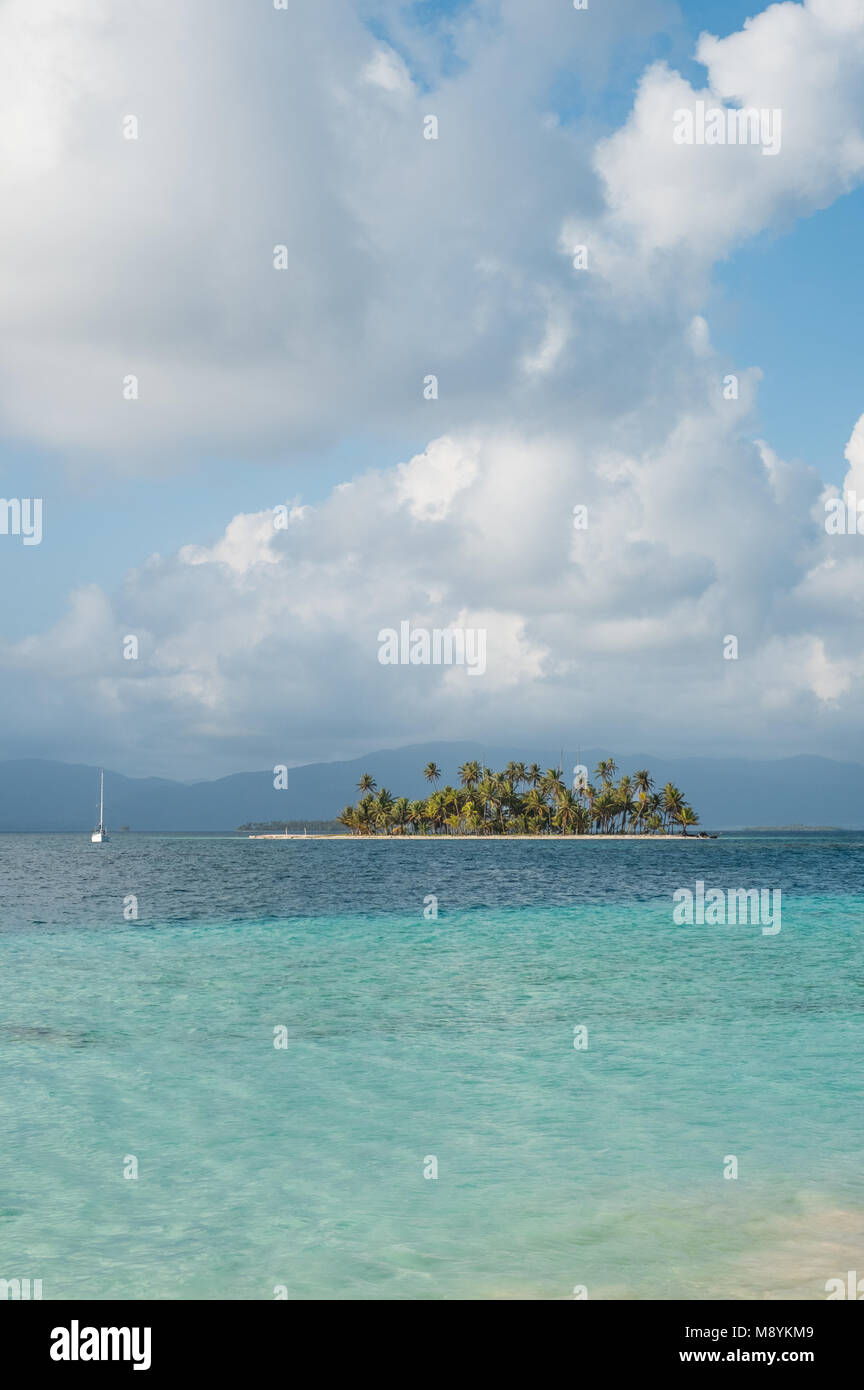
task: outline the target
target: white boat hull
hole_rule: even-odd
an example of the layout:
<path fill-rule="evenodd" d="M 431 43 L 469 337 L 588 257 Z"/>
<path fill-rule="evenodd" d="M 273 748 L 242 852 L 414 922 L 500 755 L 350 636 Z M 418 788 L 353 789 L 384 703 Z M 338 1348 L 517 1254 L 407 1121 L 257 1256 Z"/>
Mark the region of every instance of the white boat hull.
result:
<path fill-rule="evenodd" d="M 91 843 L 103 843 L 108 841 L 108 836 L 107 832 L 96 831 L 91 834 Z"/>

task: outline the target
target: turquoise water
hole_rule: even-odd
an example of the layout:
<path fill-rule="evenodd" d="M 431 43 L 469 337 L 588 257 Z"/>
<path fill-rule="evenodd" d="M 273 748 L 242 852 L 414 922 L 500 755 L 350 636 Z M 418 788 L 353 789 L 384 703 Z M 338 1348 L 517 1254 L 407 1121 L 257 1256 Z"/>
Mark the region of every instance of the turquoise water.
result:
<path fill-rule="evenodd" d="M 0 836 L 0 1125 L 0 1277 L 42 1278 L 44 1297 L 272 1299 L 277 1285 L 295 1299 L 567 1298 L 582 1284 L 591 1298 L 825 1298 L 824 1281 L 864 1267 L 861 1070 L 864 1036 L 864 905 L 860 869 L 864 837 L 852 836 L 732 838 L 690 844 L 545 842 L 297 843 L 193 837 L 119 836 L 102 848 L 71 836 Z M 678 927 L 672 921 L 672 893 L 702 878 L 709 886 L 781 888 L 782 931 L 767 937 L 758 926 Z M 423 918 L 426 895 L 438 896 L 438 920 Z M 576 1026 L 588 1027 L 588 1050 L 573 1049 Z M 723 1179 L 726 1155 L 738 1157 L 738 1179 Z M 130 893 L 138 896 L 138 920 L 123 920 Z M 138 1179 L 123 1178 L 128 1155 L 137 1158 Z M 438 1179 L 424 1179 L 424 1163 L 436 1156 Z M 287 1048 L 273 1048 L 276 1027 L 286 1029 Z"/>

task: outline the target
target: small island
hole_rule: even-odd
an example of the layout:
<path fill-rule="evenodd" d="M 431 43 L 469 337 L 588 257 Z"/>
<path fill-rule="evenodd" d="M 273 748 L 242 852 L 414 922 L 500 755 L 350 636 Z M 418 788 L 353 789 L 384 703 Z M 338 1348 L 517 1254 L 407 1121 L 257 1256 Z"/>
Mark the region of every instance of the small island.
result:
<path fill-rule="evenodd" d="M 664 837 L 677 831 L 683 836 L 699 824 L 699 817 L 672 782 L 657 791 L 650 773 L 646 768 L 614 780 L 619 769 L 611 757 L 598 763 L 593 784 L 583 777 L 567 787 L 560 767 L 542 771 L 539 765 L 511 762 L 499 773 L 483 766 L 479 761 L 468 761 L 459 768 L 460 787 L 440 786 L 441 771 L 433 761 L 426 766 L 423 776 L 435 788 L 425 800 L 396 799 L 385 786 L 378 789 L 373 776 L 364 772 L 356 786 L 363 794 L 357 804 L 346 806 L 336 818 L 353 836 L 451 836 L 455 837 L 518 836 Z"/>
<path fill-rule="evenodd" d="M 310 819 L 305 821 L 285 820 L 262 822 L 247 822 L 237 827 L 237 833 L 245 833 L 250 838 L 304 838 L 310 834 L 318 837 L 340 835 L 339 821 L 331 820 L 316 820 Z"/>

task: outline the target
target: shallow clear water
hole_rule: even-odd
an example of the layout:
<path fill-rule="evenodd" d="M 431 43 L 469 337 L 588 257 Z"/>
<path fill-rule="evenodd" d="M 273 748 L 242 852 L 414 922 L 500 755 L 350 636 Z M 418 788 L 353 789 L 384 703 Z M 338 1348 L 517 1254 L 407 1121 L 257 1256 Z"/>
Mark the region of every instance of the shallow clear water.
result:
<path fill-rule="evenodd" d="M 206 837 L 118 836 L 102 848 L 76 836 L 0 836 L 0 1124 L 0 1277 L 42 1278 L 44 1298 L 272 1298 L 278 1284 L 293 1298 L 568 1298 L 579 1284 L 594 1298 L 825 1298 L 825 1281 L 864 1267 L 861 1070 L 864 1036 L 864 836 L 846 835 L 675 843 L 486 842 L 412 843 L 262 842 Z M 700 879 L 710 886 L 781 888 L 782 931 L 770 937 L 757 926 L 675 926 L 671 893 Z M 573 1049 L 575 1026 L 588 1026 L 588 1050 Z M 426 895 L 438 895 L 438 920 L 423 918 Z M 124 899 L 137 895 L 139 919 L 124 921 Z M 723 1179 L 725 1156 L 738 1157 L 738 1180 Z M 138 1159 L 138 1180 L 123 1178 L 126 1155 Z M 438 1179 L 424 1179 L 424 1161 L 436 1156 Z M 285 1027 L 287 1048 L 274 1049 L 274 1028 Z"/>

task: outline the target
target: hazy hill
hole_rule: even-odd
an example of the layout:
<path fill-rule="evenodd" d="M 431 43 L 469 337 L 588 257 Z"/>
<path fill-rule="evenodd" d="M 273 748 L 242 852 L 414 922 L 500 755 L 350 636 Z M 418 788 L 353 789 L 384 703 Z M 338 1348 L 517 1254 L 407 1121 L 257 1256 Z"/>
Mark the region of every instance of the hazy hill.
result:
<path fill-rule="evenodd" d="M 289 770 L 287 789 L 275 791 L 272 771 L 242 773 L 209 781 L 184 783 L 158 778 L 135 778 L 105 769 L 106 820 L 110 829 L 127 823 L 132 830 L 231 830 L 248 821 L 331 820 L 347 802 L 357 800 L 356 781 L 367 770 L 394 794 L 416 798 L 429 792 L 421 771 L 430 759 L 441 765 L 445 782 L 457 783 L 457 766 L 471 757 L 483 758 L 497 769 L 511 759 L 539 762 L 543 768 L 559 764 L 560 750 L 485 747 L 466 742 L 427 744 L 369 754 L 350 761 L 313 764 Z M 864 826 L 862 807 L 863 766 L 807 756 L 768 761 L 701 758 L 657 758 L 650 754 L 616 755 L 622 772 L 648 766 L 660 784 L 670 779 L 682 788 L 708 829 L 799 824 L 857 828 Z M 98 816 L 98 768 L 44 760 L 17 760 L 0 763 L 0 831 L 90 831 Z M 607 749 L 582 750 L 581 760 L 592 770 Z M 564 751 L 565 776 L 570 780 L 577 755 Z"/>

